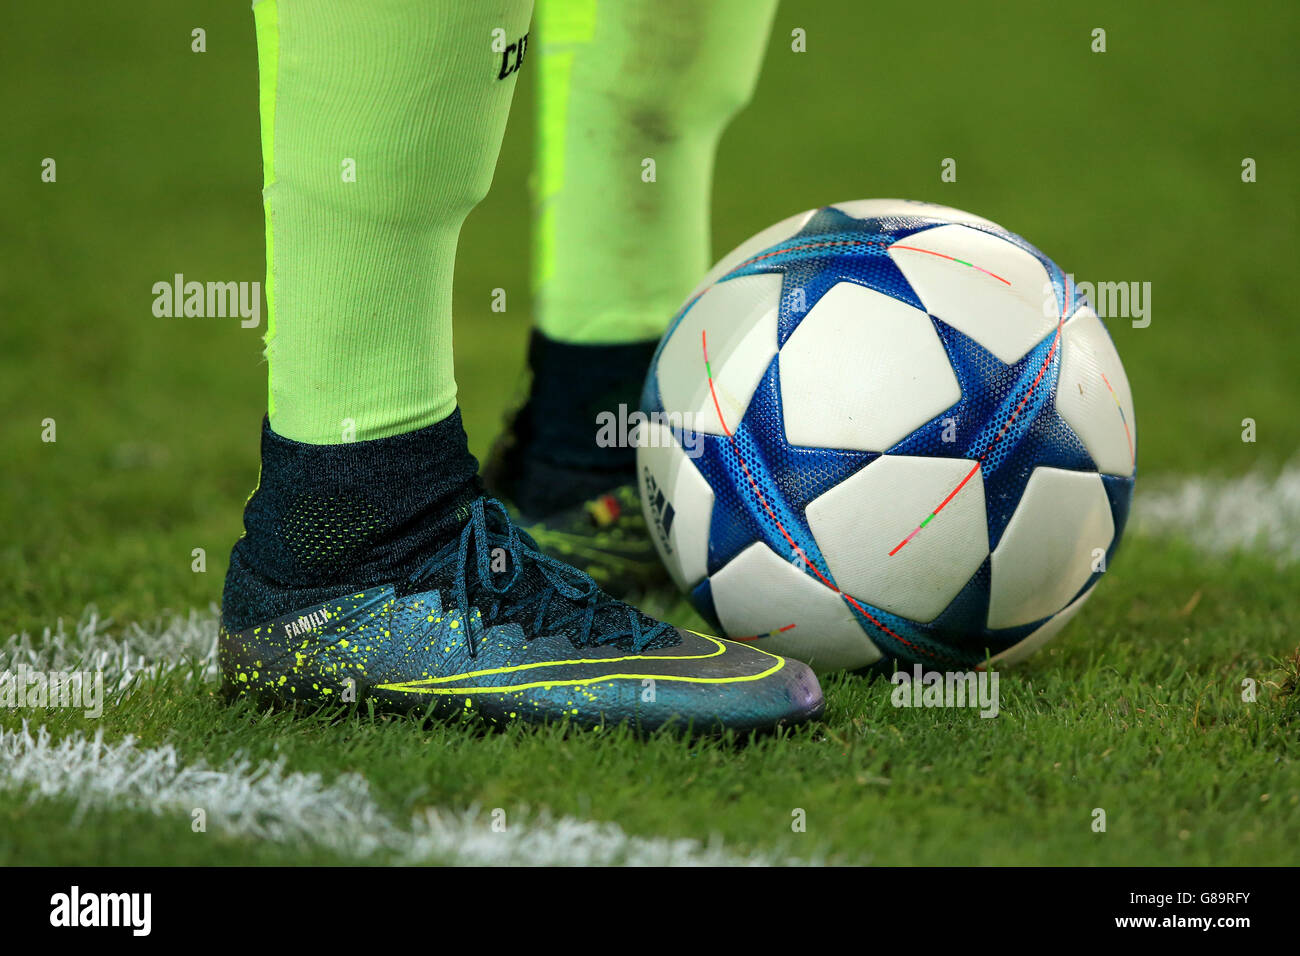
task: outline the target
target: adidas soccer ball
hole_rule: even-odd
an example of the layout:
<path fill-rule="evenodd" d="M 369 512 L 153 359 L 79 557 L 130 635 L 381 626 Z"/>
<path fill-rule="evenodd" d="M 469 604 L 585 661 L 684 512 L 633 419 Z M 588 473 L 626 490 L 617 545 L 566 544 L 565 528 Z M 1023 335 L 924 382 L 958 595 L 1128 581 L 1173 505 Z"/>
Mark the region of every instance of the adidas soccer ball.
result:
<path fill-rule="evenodd" d="M 1026 241 L 987 220 L 951 208 L 903 200 L 865 200 L 803 212 L 763 231 L 722 259 L 687 300 L 660 343 L 645 384 L 637 455 L 642 504 L 662 560 L 699 612 L 729 637 L 810 662 L 819 670 L 919 663 L 950 669 L 1022 658 L 1058 632 L 1083 603 L 1113 555 L 1124 527 L 1134 482 L 1136 435 L 1130 386 L 1106 328 L 1059 267 Z"/>

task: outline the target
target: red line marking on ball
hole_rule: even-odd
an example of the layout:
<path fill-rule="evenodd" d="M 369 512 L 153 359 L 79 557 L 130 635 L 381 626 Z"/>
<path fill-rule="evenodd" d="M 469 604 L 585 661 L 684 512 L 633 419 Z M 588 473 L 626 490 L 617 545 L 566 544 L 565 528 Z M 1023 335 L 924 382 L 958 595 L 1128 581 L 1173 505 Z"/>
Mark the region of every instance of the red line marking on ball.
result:
<path fill-rule="evenodd" d="M 787 542 L 795 552 L 804 555 L 802 551 L 779 519 L 766 499 L 750 471 L 730 429 L 723 418 L 717 398 L 708 358 L 707 345 L 707 331 L 702 329 L 702 346 L 709 386 L 721 425 L 732 449 L 756 497 Z M 811 561 L 804 554 L 805 564 L 824 585 L 844 598 L 877 628 L 908 647 L 932 657 L 937 656 L 928 649 L 916 645 L 894 632 L 871 614 L 853 597 L 840 589 Z"/>
<path fill-rule="evenodd" d="M 747 637 L 739 638 L 727 638 L 730 640 L 740 643 L 747 643 L 774 636 L 789 630 L 795 628 L 795 622 L 768 632 L 764 634 L 759 634 Z"/>
<path fill-rule="evenodd" d="M 1010 286 L 1010 281 L 982 267 L 948 255 L 920 248 L 900 244 L 886 245 L 885 243 L 867 240 L 833 240 L 806 244 L 798 246 L 770 251 L 742 261 L 726 273 L 730 275 L 755 263 L 776 256 L 805 250 L 845 246 L 870 246 L 882 248 L 889 251 L 895 248 L 934 255 L 961 264 L 969 266 Z M 714 282 L 690 298 L 679 312 L 679 316 L 689 310 L 697 300 L 718 283 Z"/>
<path fill-rule="evenodd" d="M 899 244 L 895 244 L 887 247 L 888 251 L 899 249 L 932 255 L 973 268 L 1009 286 L 1013 285 L 1010 281 L 988 270 L 976 265 L 945 254 L 926 249 Z"/>
<path fill-rule="evenodd" d="M 1116 404 L 1122 423 L 1124 427 L 1130 455 L 1131 463 L 1135 464 L 1135 455 L 1131 435 L 1125 414 L 1122 406 L 1115 391 L 1104 372 L 1101 372 L 1101 376 Z"/>
<path fill-rule="evenodd" d="M 1064 305 L 1055 336 L 1044 364 L 1019 405 L 972 468 L 957 486 L 928 517 L 888 554 L 893 556 L 948 504 L 976 473 L 989 452 L 1018 416 L 1037 387 L 1050 363 L 1059 342 L 1065 309 Z M 771 251 L 743 261 L 729 271 L 734 272 L 771 257 L 810 249 L 840 246 L 879 246 L 888 250 L 899 249 L 933 255 L 973 268 L 1009 286 L 1010 281 L 980 266 L 935 251 L 899 244 L 887 246 L 883 243 L 864 240 L 838 240 L 808 244 Z M 721 410 L 708 359 L 706 330 L 702 330 L 702 346 L 710 393 L 720 425 L 758 500 L 783 536 L 795 551 L 800 550 L 763 495 L 749 469 Z M 819 581 L 845 599 L 876 627 L 908 647 L 934 657 L 931 651 L 913 644 L 894 632 L 865 610 L 857 600 L 837 587 L 812 562 L 806 562 Z M 712 285 L 689 299 L 682 311 L 687 311 Z M 1065 280 L 1065 301 L 1069 303 L 1068 276 Z M 755 640 L 774 632 L 740 640 Z"/>
<path fill-rule="evenodd" d="M 1014 411 L 985 450 L 980 454 L 972 468 L 952 492 L 910 533 L 887 554 L 892 557 L 914 538 L 921 529 L 927 524 L 946 506 L 974 475 L 997 443 L 1016 419 L 1040 383 L 1059 345 L 1069 301 L 1069 279 L 1067 275 L 1064 279 L 1064 292 L 1061 316 L 1058 321 L 1053 341 L 1048 353 L 1033 382 Z"/>

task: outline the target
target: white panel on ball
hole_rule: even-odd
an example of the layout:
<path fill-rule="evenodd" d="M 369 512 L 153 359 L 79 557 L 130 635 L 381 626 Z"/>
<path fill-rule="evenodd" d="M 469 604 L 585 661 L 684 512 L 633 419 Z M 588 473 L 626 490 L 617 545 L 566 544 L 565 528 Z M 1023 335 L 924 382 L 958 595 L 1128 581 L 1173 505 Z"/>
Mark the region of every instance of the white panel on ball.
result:
<path fill-rule="evenodd" d="M 945 225 L 921 231 L 890 247 L 890 254 L 929 313 L 968 336 L 1006 363 L 1016 362 L 1057 325 L 1056 316 L 1048 317 L 1054 308 L 1049 275 L 1037 258 L 1002 238 L 961 225 Z"/>
<path fill-rule="evenodd" d="M 749 637 L 794 624 L 794 629 L 753 642 L 772 653 L 789 655 L 808 662 L 819 671 L 862 668 L 880 659 L 882 655 L 863 630 L 842 596 L 776 554 L 761 541 L 749 546 L 709 579 L 715 610 L 728 636 Z"/>
<path fill-rule="evenodd" d="M 1100 319 L 1090 307 L 1083 306 L 1065 324 L 1062 337 L 1062 358 L 1056 402 L 1057 411 L 1078 436 L 1101 472 L 1121 476 L 1133 474 L 1136 426 L 1130 387 L 1119 357 L 1109 336 Z"/>
<path fill-rule="evenodd" d="M 671 429 L 661 423 L 640 428 L 637 435 L 637 457 L 640 495 L 650 534 L 665 565 L 678 587 L 684 590 L 694 586 L 706 576 L 709 530 L 715 497 L 712 489 L 674 437 Z M 655 501 L 648 488 L 647 476 L 653 476 L 656 487 L 662 491 L 673 510 L 673 517 L 666 542 L 662 533 L 663 515 L 655 512 Z"/>
<path fill-rule="evenodd" d="M 809 209 L 789 217 L 761 231 L 737 246 L 719 260 L 687 298 L 692 298 L 733 270 L 742 263 L 795 236 L 819 210 Z M 996 223 L 973 214 L 950 207 L 932 203 L 899 199 L 870 199 L 834 203 L 833 207 L 855 218 L 879 218 L 895 216 L 914 216 L 927 217 L 961 223 L 966 222 L 999 228 Z"/>
<path fill-rule="evenodd" d="M 1065 608 L 1026 637 L 1008 649 L 990 657 L 990 663 L 997 665 L 1012 665 L 1026 659 L 1062 631 L 1096 590 L 1090 589 Z"/>
<path fill-rule="evenodd" d="M 996 223 L 973 214 L 947 206 L 927 202 L 901 199 L 869 199 L 835 203 L 833 207 L 855 218 L 924 217 L 959 223 L 965 222 L 1000 228 Z"/>
<path fill-rule="evenodd" d="M 726 434 L 710 391 L 703 348 L 703 333 L 707 333 L 708 354 L 717 400 L 729 429 L 734 429 L 748 407 L 754 391 L 777 351 L 776 330 L 782 277 L 777 273 L 738 277 L 712 286 L 686 313 L 665 344 L 656 366 L 661 402 L 667 412 L 691 413 L 694 430 L 716 435 Z"/>
<path fill-rule="evenodd" d="M 807 519 L 837 585 L 845 592 L 866 603 L 919 622 L 931 622 L 950 604 L 988 556 L 987 524 L 982 475 L 978 471 L 936 517 L 893 556 L 889 555 L 959 484 L 976 462 L 964 459 L 884 455 L 814 500 L 806 509 Z"/>
<path fill-rule="evenodd" d="M 761 231 L 736 247 L 721 259 L 717 263 L 692 292 L 687 301 L 720 279 L 743 262 L 766 251 L 772 246 L 787 240 L 799 232 L 817 210 L 811 209 L 791 216 Z"/>
<path fill-rule="evenodd" d="M 1059 612 L 1078 592 L 1094 572 L 1095 549 L 1107 550 L 1114 536 L 1113 517 L 1103 483 L 1096 472 L 1077 472 L 1039 466 L 1032 474 L 1017 507 L 991 558 L 991 589 L 988 626 L 995 629 L 1024 625 Z"/>
<path fill-rule="evenodd" d="M 943 346 L 928 315 L 893 298 L 854 283 L 839 282 L 826 292 L 802 319 L 779 354 L 781 391 L 787 439 L 794 445 L 883 452 L 960 399 L 960 388 Z"/>

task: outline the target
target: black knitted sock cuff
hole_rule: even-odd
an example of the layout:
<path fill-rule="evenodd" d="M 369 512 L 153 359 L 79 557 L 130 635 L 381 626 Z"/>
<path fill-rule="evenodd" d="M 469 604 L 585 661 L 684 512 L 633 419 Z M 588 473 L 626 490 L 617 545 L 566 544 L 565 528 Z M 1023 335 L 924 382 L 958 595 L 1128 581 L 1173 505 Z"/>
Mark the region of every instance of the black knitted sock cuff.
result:
<path fill-rule="evenodd" d="M 529 401 L 521 412 L 519 424 L 524 436 L 527 455 L 552 465 L 576 468 L 613 469 L 634 467 L 635 450 L 630 446 L 603 446 L 597 443 L 598 416 L 607 413 L 620 421 L 620 404 L 630 413 L 638 409 L 642 386 L 658 340 L 616 345 L 577 345 L 555 341 L 534 330 L 529 347 L 529 362 L 533 375 Z"/>
<path fill-rule="evenodd" d="M 477 478 L 477 462 L 469 452 L 459 409 L 446 419 L 420 430 L 381 439 L 329 445 L 302 444 L 274 433 L 264 419 L 261 445 L 262 465 L 258 488 L 245 506 L 245 535 L 234 546 L 223 601 L 223 618 L 228 629 L 242 629 L 327 598 L 345 589 L 370 587 L 402 579 L 459 532 L 467 517 L 469 504 L 482 493 Z"/>
<path fill-rule="evenodd" d="M 559 342 L 533 330 L 528 353 L 532 377 L 529 399 L 513 420 L 513 440 L 497 476 L 502 488 L 526 515 L 535 518 L 563 509 L 635 478 L 635 449 L 617 427 L 639 406 L 641 387 L 658 342 L 652 341 L 613 345 L 577 345 Z"/>

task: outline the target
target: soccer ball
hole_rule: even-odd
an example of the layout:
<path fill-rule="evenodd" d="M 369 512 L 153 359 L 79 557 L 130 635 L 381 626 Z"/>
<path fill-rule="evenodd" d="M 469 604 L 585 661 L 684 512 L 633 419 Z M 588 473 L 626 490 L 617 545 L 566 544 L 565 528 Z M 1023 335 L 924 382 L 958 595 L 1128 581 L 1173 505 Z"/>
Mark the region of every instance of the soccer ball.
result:
<path fill-rule="evenodd" d="M 1115 553 L 1128 513 L 1135 475 L 1136 429 L 1129 383 L 1106 328 L 1061 269 L 1032 245 L 992 222 L 951 208 L 905 200 L 864 200 L 809 210 L 764 230 L 723 258 L 691 294 L 662 339 L 645 382 L 637 456 L 641 499 L 651 533 L 668 571 L 702 615 L 726 635 L 831 670 L 921 664 L 948 670 L 1022 658 L 1056 634 L 1079 609 Z"/>

